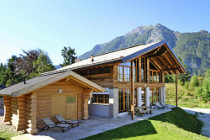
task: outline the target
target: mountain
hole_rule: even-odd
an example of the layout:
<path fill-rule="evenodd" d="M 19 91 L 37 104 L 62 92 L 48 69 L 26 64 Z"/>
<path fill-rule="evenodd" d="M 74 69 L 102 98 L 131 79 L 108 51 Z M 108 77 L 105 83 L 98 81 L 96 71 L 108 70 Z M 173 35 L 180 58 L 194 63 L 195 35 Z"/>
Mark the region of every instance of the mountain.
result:
<path fill-rule="evenodd" d="M 152 43 L 158 41 L 165 41 L 169 47 L 170 47 L 174 50 L 178 57 L 182 59 L 182 61 L 186 64 L 188 69 L 191 73 L 192 74 L 196 73 L 194 74 L 202 75 L 206 70 L 206 69 L 210 68 L 210 33 L 204 30 L 202 30 L 198 32 L 186 33 L 182 33 L 175 31 L 171 30 L 168 28 L 160 24 L 155 25 L 143 26 L 138 27 L 135 29 L 122 36 L 117 37 L 107 43 L 103 44 L 96 45 L 93 49 L 87 52 L 80 56 L 79 55 L 79 59 L 85 59 L 93 55 L 93 56 L 98 55 L 125 48 L 135 45 L 142 44 L 147 44 Z"/>

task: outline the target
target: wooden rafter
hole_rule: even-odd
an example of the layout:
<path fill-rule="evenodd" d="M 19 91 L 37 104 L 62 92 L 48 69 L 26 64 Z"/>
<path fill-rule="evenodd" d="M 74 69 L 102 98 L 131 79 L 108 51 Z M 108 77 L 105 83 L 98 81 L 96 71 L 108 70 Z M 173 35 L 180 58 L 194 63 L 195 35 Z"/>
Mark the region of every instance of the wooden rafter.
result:
<path fill-rule="evenodd" d="M 154 63 L 155 61 L 155 63 L 159 68 L 164 69 L 161 64 L 160 64 L 158 60 L 155 59 L 157 58 L 150 58 Z"/>
<path fill-rule="evenodd" d="M 168 62 L 169 64 L 173 65 L 167 55 L 166 54 L 162 56 L 165 57 L 165 58 Z"/>

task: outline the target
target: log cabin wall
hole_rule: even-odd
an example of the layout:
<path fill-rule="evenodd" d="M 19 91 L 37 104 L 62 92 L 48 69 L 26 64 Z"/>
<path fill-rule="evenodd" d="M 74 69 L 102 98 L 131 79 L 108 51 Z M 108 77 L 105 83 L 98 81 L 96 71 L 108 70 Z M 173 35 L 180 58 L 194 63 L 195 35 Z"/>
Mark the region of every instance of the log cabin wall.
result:
<path fill-rule="evenodd" d="M 37 127 L 44 125 L 42 124 L 44 123 L 40 120 L 43 118 L 47 117 L 51 117 L 55 114 L 52 114 L 52 110 L 51 105 L 52 107 L 52 101 L 51 97 L 55 95 L 61 96 L 65 96 L 76 95 L 77 97 L 77 119 L 87 119 L 87 113 L 88 113 L 84 107 L 84 106 L 88 106 L 88 103 L 84 98 L 86 99 L 88 97 L 89 99 L 89 93 L 87 97 L 86 93 L 84 91 L 83 87 L 79 86 L 75 84 L 70 81 L 67 81 L 67 79 L 65 79 L 52 84 L 51 84 L 36 91 L 37 99 Z M 57 90 L 62 89 L 62 93 L 57 92 L 59 91 Z M 56 103 L 59 104 L 59 103 L 60 102 Z M 83 102 L 85 101 L 85 103 Z M 85 116 L 84 114 L 85 112 Z"/>
<path fill-rule="evenodd" d="M 15 97 L 4 96 L 5 105 L 4 106 L 5 109 L 4 122 L 9 122 L 16 127 L 16 130 L 24 130 L 32 134 L 37 133 L 38 129 L 37 128 L 43 126 L 43 122 L 41 120 L 42 118 L 51 117 L 53 116 L 51 107 L 52 105 L 52 99 L 51 97 L 55 95 L 62 96 L 64 97 L 63 100 L 66 104 L 66 98 L 67 96 L 71 96 L 73 95 L 77 97 L 76 100 L 77 107 L 76 111 L 77 118 L 75 119 L 87 119 L 89 118 L 88 107 L 88 102 L 90 95 L 92 91 L 91 89 L 87 89 L 82 86 L 80 86 L 70 81 L 67 78 L 65 79 L 57 82 L 44 87 L 37 90 L 31 93 L 26 94 L 21 96 Z M 62 89 L 62 93 L 57 92 L 60 89 Z M 56 104 L 61 104 L 60 102 L 56 102 Z M 66 106 L 63 107 L 66 108 Z"/>
<path fill-rule="evenodd" d="M 11 124 L 16 127 L 17 130 L 18 122 L 19 118 L 18 113 L 17 98 L 13 97 L 11 97 Z"/>

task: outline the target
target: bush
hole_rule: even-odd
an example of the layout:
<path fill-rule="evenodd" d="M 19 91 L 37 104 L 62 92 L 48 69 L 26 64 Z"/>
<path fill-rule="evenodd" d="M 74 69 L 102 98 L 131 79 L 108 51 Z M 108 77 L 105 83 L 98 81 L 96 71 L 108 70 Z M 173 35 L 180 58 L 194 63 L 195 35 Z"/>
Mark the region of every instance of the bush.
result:
<path fill-rule="evenodd" d="M 193 75 L 190 81 L 191 83 L 191 87 L 195 87 L 199 86 L 199 83 L 197 75 Z"/>

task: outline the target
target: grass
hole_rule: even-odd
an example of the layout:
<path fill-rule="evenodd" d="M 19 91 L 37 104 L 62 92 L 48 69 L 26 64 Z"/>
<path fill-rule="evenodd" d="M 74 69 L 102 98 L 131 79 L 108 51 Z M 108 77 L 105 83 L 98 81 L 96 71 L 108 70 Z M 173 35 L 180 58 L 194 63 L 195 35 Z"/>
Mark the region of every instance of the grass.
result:
<path fill-rule="evenodd" d="M 194 91 L 190 91 L 185 89 L 185 87 L 178 84 L 178 106 L 192 108 L 210 108 L 210 101 L 206 103 L 205 103 L 198 98 L 195 97 L 194 95 L 195 95 Z M 165 84 L 166 86 L 166 103 L 169 104 L 175 105 L 175 84 L 173 83 L 167 83 Z"/>
<path fill-rule="evenodd" d="M 201 131 L 202 126 L 202 122 L 197 119 L 195 115 L 191 115 L 179 108 L 174 108 L 172 111 L 156 116 L 146 120 L 141 121 L 131 124 L 120 127 L 116 129 L 111 130 L 92 136 L 83 139 L 86 140 L 107 140 L 128 139 L 137 140 L 142 139 L 151 139 L 164 140 L 162 139 L 171 140 L 199 140 L 208 139 L 208 138 L 201 135 L 199 135 Z"/>
<path fill-rule="evenodd" d="M 10 138 L 14 136 L 23 134 L 23 132 L 21 131 L 15 131 L 14 127 L 5 125 L 6 124 L 0 124 L 0 140 L 10 140 Z"/>

